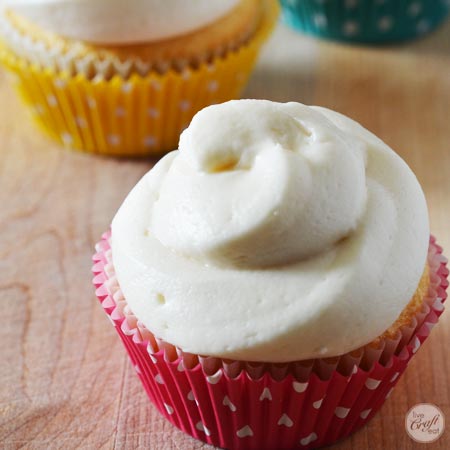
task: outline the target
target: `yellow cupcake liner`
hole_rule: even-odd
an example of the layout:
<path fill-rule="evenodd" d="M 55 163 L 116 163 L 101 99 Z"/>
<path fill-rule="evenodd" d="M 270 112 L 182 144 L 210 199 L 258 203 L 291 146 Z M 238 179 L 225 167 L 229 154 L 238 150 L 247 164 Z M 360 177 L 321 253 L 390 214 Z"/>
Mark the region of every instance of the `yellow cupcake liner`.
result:
<path fill-rule="evenodd" d="M 13 75 L 14 85 L 23 99 L 31 108 L 32 114 L 38 124 L 44 131 L 66 147 L 89 153 L 118 156 L 144 156 L 159 155 L 177 148 L 180 133 L 187 127 L 196 112 L 208 105 L 222 102 L 238 97 L 247 82 L 261 46 L 275 24 L 279 8 L 276 0 L 270 0 L 267 10 L 258 29 L 248 43 L 222 57 L 218 57 L 196 68 L 189 68 L 180 73 L 172 70 L 162 75 L 152 71 L 146 76 L 135 74 L 126 79 L 116 75 L 109 80 L 99 77 L 89 79 L 83 74 L 71 75 L 35 65 L 16 55 L 5 46 L 0 47 L 0 61 Z"/>

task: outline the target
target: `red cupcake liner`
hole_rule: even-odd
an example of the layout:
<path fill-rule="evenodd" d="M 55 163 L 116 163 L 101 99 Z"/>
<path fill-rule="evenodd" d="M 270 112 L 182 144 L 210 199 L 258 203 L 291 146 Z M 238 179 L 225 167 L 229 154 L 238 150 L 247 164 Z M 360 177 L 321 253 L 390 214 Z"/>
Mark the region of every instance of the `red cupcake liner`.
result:
<path fill-rule="evenodd" d="M 137 320 L 128 307 L 115 277 L 109 242 L 110 232 L 106 232 L 96 247 L 93 271 L 97 296 L 123 342 L 139 377 L 151 401 L 170 422 L 193 437 L 216 446 L 232 449 L 308 449 L 330 444 L 351 434 L 370 420 L 389 395 L 411 359 L 428 336 L 444 309 L 448 272 L 442 250 L 431 236 L 428 257 L 430 272 L 430 287 L 422 309 L 408 326 L 402 328 L 399 336 L 375 349 L 367 347 L 338 358 L 321 359 L 285 364 L 259 364 L 225 360 L 188 354 L 156 338 Z"/>

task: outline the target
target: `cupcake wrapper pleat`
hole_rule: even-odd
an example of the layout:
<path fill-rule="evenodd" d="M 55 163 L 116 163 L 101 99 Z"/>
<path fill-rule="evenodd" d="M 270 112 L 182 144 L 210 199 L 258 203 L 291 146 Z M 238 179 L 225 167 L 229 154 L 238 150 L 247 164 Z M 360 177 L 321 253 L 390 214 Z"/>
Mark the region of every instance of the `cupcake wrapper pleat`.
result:
<path fill-rule="evenodd" d="M 336 358 L 284 364 L 268 364 L 246 363 L 190 355 L 154 337 L 136 318 L 129 309 L 117 283 L 111 261 L 108 231 L 97 245 L 93 269 L 96 294 L 125 346 L 138 375 L 150 399 L 162 414 L 177 427 L 196 438 L 216 446 L 233 449 L 270 449 L 313 448 L 332 443 L 347 436 L 365 424 L 382 405 L 403 373 L 409 361 L 428 336 L 443 310 L 446 293 L 448 270 L 440 248 L 431 237 L 428 257 L 431 284 L 423 307 L 409 325 L 400 331 L 401 336 L 390 345 L 387 354 L 384 348 L 368 352 L 363 350 Z"/>
<path fill-rule="evenodd" d="M 90 153 L 118 156 L 141 156 L 158 155 L 176 149 L 180 133 L 187 127 L 196 112 L 208 105 L 238 98 L 248 79 L 261 46 L 276 22 L 278 8 L 275 0 L 270 0 L 260 26 L 248 43 L 222 57 L 218 56 L 208 63 L 203 63 L 195 68 L 187 68 L 181 72 L 170 70 L 162 74 L 153 71 L 144 76 L 135 73 L 126 78 L 116 75 L 109 79 L 99 75 L 89 78 L 81 73 L 71 75 L 67 72 L 52 69 L 29 63 L 3 44 L 0 48 L 0 61 L 11 72 L 14 84 L 23 99 L 31 108 L 32 114 L 41 128 L 64 146 Z"/>
<path fill-rule="evenodd" d="M 64 146 L 85 152 L 121 156 L 138 156 L 157 155 L 177 148 L 179 136 L 197 111 L 210 104 L 222 102 L 239 96 L 246 83 L 256 56 L 256 49 L 243 52 L 238 59 L 229 57 L 214 64 L 180 74 L 170 72 L 164 76 L 150 75 L 144 78 L 135 76 L 126 81 L 117 76 L 111 80 L 88 80 L 82 76 L 68 77 L 41 70 L 34 67 L 26 68 L 11 56 L 3 54 L 3 59 L 15 74 L 15 85 L 24 100 L 31 108 L 31 112 L 41 128 Z"/>

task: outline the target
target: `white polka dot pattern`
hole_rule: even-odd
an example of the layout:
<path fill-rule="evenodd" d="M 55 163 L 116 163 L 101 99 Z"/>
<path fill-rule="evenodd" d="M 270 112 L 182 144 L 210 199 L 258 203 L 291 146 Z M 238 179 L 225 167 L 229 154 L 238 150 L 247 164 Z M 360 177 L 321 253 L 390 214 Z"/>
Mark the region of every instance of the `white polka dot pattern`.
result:
<path fill-rule="evenodd" d="M 191 103 L 187 100 L 183 100 L 179 103 L 179 107 L 181 109 L 179 110 L 186 111 L 191 107 Z"/>
<path fill-rule="evenodd" d="M 125 93 L 130 93 L 132 91 L 133 87 L 134 86 L 130 83 L 124 83 L 122 86 L 122 92 Z"/>
<path fill-rule="evenodd" d="M 423 34 L 429 31 L 431 27 L 431 26 L 428 20 L 426 19 L 422 19 L 417 23 L 417 27 L 416 28 L 418 33 Z"/>
<path fill-rule="evenodd" d="M 153 118 L 157 118 L 159 115 L 159 111 L 155 108 L 148 108 L 147 112 L 149 117 Z"/>
<path fill-rule="evenodd" d="M 380 18 L 377 24 L 380 31 L 385 32 L 389 30 L 393 27 L 393 21 L 392 17 L 388 16 L 384 16 Z"/>
<path fill-rule="evenodd" d="M 92 109 L 96 108 L 97 107 L 97 103 L 95 99 L 91 98 L 87 98 L 87 103 L 89 108 Z"/>
<path fill-rule="evenodd" d="M 57 88 L 62 89 L 66 88 L 67 84 L 67 82 L 65 80 L 61 79 L 56 79 L 54 83 L 54 84 Z"/>
<path fill-rule="evenodd" d="M 62 133 L 61 135 L 61 139 L 65 145 L 71 145 L 71 144 L 73 141 L 73 137 L 68 133 Z"/>
<path fill-rule="evenodd" d="M 407 14 L 411 16 L 412 17 L 416 17 L 420 14 L 422 10 L 422 6 L 420 2 L 416 1 L 410 4 L 407 9 Z"/>
<path fill-rule="evenodd" d="M 359 31 L 359 24 L 355 21 L 350 20 L 346 22 L 345 21 L 343 28 L 343 33 L 347 36 L 352 36 L 356 35 Z"/>
<path fill-rule="evenodd" d="M 144 146 L 147 147 L 152 147 L 156 145 L 157 141 L 155 137 L 151 136 L 147 136 L 145 137 L 144 138 Z"/>
<path fill-rule="evenodd" d="M 209 82 L 207 87 L 208 91 L 213 92 L 217 91 L 219 86 L 218 81 L 214 80 L 213 80 Z"/>
<path fill-rule="evenodd" d="M 44 107 L 42 105 L 38 104 L 36 104 L 33 109 L 36 114 L 41 115 L 44 113 Z"/>
<path fill-rule="evenodd" d="M 354 8 L 358 6 L 358 0 L 345 0 L 345 4 L 344 2 L 345 7 L 350 9 Z"/>
<path fill-rule="evenodd" d="M 121 137 L 118 135 L 112 135 L 112 134 L 107 136 L 108 143 L 112 146 L 117 146 L 119 145 L 121 141 Z"/>
<path fill-rule="evenodd" d="M 85 119 L 86 118 L 80 117 L 75 117 L 75 121 L 77 125 L 81 128 L 85 128 L 87 127 L 87 123 Z"/>
<path fill-rule="evenodd" d="M 322 28 L 326 27 L 328 23 L 328 21 L 327 17 L 323 14 L 321 13 L 316 13 L 313 18 L 314 22 L 317 27 Z"/>
<path fill-rule="evenodd" d="M 47 101 L 50 106 L 52 107 L 56 107 L 58 104 L 57 98 L 53 95 L 48 95 L 47 97 Z"/>
<path fill-rule="evenodd" d="M 116 111 L 116 116 L 119 117 L 124 117 L 126 114 L 126 109 L 121 106 L 120 106 L 116 108 L 115 113 Z"/>
<path fill-rule="evenodd" d="M 415 37 L 428 32 L 439 24 L 450 11 L 450 0 L 318 0 L 281 0 L 283 7 L 283 17 L 286 22 L 294 27 L 306 32 L 333 39 L 341 39 L 359 42 L 385 42 L 401 40 Z"/>

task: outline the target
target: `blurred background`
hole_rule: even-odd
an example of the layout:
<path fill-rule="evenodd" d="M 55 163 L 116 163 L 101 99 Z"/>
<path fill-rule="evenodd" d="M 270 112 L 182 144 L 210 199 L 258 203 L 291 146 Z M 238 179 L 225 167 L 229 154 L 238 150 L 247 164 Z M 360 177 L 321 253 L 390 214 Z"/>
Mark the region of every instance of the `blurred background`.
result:
<path fill-rule="evenodd" d="M 2 448 L 146 448 L 155 450 L 212 448 L 183 434 L 167 422 L 148 401 L 119 342 L 96 301 L 91 283 L 91 256 L 95 245 L 128 192 L 156 160 L 104 157 L 68 150 L 38 131 L 29 119 L 29 113 L 16 96 L 6 70 L 0 70 L 0 298 L 3 314 L 1 333 L 3 362 L 0 366 L 0 440 Z M 450 156 L 449 139 L 450 117 L 450 21 L 445 21 L 429 34 L 436 18 L 414 22 L 420 36 L 394 37 L 395 43 L 378 43 L 363 23 L 345 18 L 344 24 L 326 33 L 322 30 L 332 22 L 324 12 L 309 11 L 312 22 L 305 24 L 297 15 L 300 2 L 284 0 L 285 11 L 262 50 L 242 96 L 246 98 L 263 98 L 281 102 L 294 101 L 328 107 L 351 117 L 376 134 L 402 156 L 416 174 L 424 190 L 428 202 L 432 232 L 448 254 L 450 247 Z M 405 434 L 404 417 L 410 407 L 419 402 L 435 403 L 450 418 L 450 361 L 446 344 L 450 341 L 450 315 L 444 314 L 436 330 L 413 361 L 389 400 L 367 426 L 332 448 L 341 449 L 359 448 L 422 449 Z M 393 19 L 381 14 L 377 19 L 378 32 L 395 32 Z M 450 436 L 448 432 L 428 448 L 450 449 Z M 415 1 L 409 6 L 412 16 L 420 15 L 423 2 Z M 358 2 L 347 0 L 349 9 Z M 344 35 L 335 36 L 336 29 Z"/>

